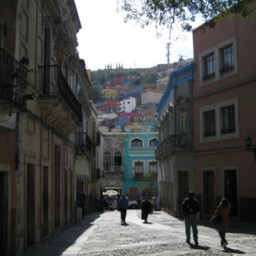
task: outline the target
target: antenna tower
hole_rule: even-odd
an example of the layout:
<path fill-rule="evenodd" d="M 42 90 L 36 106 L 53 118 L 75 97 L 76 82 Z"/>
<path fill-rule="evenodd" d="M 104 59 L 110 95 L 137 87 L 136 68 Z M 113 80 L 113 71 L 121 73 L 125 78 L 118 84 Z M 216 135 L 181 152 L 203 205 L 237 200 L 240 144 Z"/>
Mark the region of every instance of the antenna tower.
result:
<path fill-rule="evenodd" d="M 171 43 L 169 43 L 171 42 L 167 43 L 167 48 L 166 46 L 167 50 L 167 55 L 166 53 L 167 59 L 167 64 L 170 64 L 170 49 Z"/>

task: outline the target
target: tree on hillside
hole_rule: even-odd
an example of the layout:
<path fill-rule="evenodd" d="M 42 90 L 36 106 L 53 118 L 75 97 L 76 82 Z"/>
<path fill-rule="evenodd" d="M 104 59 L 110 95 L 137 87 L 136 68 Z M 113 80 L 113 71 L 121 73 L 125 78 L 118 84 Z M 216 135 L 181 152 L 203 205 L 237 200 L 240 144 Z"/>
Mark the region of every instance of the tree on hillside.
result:
<path fill-rule="evenodd" d="M 256 8 L 256 0 L 117 0 L 117 9 L 126 12 L 125 21 L 131 20 L 135 20 L 143 27 L 152 23 L 158 26 L 164 26 L 170 29 L 175 22 L 179 22 L 183 29 L 190 32 L 192 28 L 191 23 L 195 21 L 196 15 L 200 14 L 210 25 L 214 25 L 215 20 L 224 16 L 229 16 L 235 14 L 239 14 L 243 17 L 248 17 Z"/>
<path fill-rule="evenodd" d="M 150 74 L 146 74 L 141 78 L 141 82 L 144 83 L 155 84 L 157 79 L 158 78 L 156 73 L 148 73 Z"/>

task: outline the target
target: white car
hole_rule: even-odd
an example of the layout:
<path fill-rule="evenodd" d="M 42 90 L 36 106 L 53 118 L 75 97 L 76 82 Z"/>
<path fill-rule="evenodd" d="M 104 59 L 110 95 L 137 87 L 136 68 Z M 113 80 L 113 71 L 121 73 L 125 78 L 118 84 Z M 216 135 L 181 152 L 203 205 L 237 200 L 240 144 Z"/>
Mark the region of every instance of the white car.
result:
<path fill-rule="evenodd" d="M 136 200 L 131 200 L 127 199 L 129 200 L 128 203 L 128 208 L 133 209 L 137 209 L 138 208 L 138 204 Z"/>

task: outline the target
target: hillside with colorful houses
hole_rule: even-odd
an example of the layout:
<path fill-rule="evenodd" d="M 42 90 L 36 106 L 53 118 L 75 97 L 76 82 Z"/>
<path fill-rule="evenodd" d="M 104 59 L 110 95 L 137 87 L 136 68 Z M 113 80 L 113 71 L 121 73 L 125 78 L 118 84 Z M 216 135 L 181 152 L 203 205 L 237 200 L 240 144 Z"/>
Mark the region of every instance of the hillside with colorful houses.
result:
<path fill-rule="evenodd" d="M 156 107 L 160 100 L 163 92 L 167 83 L 170 72 L 180 64 L 176 62 L 176 63 L 159 65 L 153 68 L 137 69 L 124 69 L 120 66 L 113 70 L 111 66 L 107 66 L 105 70 L 100 70 L 91 72 L 91 81 L 94 91 L 95 98 L 93 100 L 98 112 L 98 122 L 99 126 L 105 126 L 110 130 L 114 129 L 129 132 L 151 132 L 157 130 L 157 118 Z"/>

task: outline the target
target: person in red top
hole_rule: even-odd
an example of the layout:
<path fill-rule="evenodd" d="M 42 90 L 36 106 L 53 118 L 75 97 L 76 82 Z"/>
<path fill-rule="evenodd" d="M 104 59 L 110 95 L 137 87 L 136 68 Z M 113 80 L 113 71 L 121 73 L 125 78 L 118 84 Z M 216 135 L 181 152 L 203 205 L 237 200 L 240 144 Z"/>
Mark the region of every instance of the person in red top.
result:
<path fill-rule="evenodd" d="M 219 224 L 218 225 L 218 232 L 221 239 L 221 245 L 225 250 L 228 243 L 226 239 L 226 233 L 230 220 L 229 222 L 230 205 L 227 199 L 226 198 L 222 198 L 219 204 L 216 209 L 214 214 L 220 214 L 221 216 L 221 220 Z"/>

